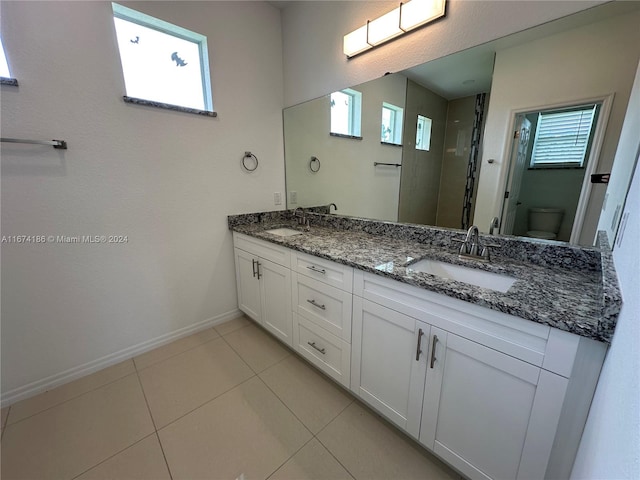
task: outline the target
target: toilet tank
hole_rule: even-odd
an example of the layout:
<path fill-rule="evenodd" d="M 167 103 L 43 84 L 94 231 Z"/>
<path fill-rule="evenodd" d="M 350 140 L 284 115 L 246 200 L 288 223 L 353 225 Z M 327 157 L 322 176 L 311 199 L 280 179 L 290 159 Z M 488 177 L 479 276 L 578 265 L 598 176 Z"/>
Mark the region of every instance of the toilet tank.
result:
<path fill-rule="evenodd" d="M 552 232 L 557 234 L 560 228 L 564 214 L 564 210 L 559 208 L 547 208 L 535 207 L 529 209 L 529 230 L 536 231 Z"/>

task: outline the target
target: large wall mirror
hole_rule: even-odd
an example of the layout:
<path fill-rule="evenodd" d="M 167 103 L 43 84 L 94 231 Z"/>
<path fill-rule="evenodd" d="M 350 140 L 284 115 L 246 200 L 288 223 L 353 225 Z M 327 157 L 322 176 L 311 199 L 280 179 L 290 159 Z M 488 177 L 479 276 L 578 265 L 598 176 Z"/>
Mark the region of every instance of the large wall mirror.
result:
<path fill-rule="evenodd" d="M 506 139 L 520 112 L 503 109 L 504 90 L 517 90 L 518 86 L 508 84 L 505 73 L 499 78 L 494 77 L 494 65 L 498 68 L 501 53 L 607 20 L 638 9 L 638 5 L 619 5 L 627 2 L 613 2 L 516 34 L 324 96 L 284 110 L 286 184 L 288 208 L 336 204 L 340 215 L 463 229 L 474 222 L 488 230 L 488 219 L 505 208 L 494 201 L 485 201 L 488 195 L 503 196 L 513 182 L 509 174 L 509 150 L 503 157 L 502 173 L 496 175 L 492 160 L 482 161 L 485 127 L 487 119 L 506 125 L 499 134 Z M 583 162 L 525 168 L 520 190 L 526 193 L 518 205 L 519 215 L 502 233 L 526 235 L 531 231 L 526 213 L 539 207 L 561 209 L 562 217 L 549 238 L 576 243 L 590 244 L 594 232 L 586 232 L 581 242 L 580 231 L 595 227 L 604 195 L 594 195 L 586 174 L 595 169 L 599 159 L 595 158 L 590 168 Z M 568 97 L 564 105 L 561 99 L 550 100 L 548 110 L 543 102 L 530 105 L 530 140 L 528 148 L 520 141 L 513 142 L 515 149 L 530 148 L 520 153 L 531 162 L 539 111 L 575 111 Z M 607 126 L 609 111 L 599 111 L 592 123 L 602 122 L 597 155 L 602 154 L 602 144 L 608 134 L 616 142 L 621 123 Z M 492 192 L 482 191 L 480 179 L 483 175 L 500 177 Z M 575 49 L 570 40 L 562 39 L 563 48 Z M 634 74 L 637 57 L 628 59 Z M 541 59 L 533 57 L 525 59 L 530 66 Z M 572 226 L 577 215 L 579 224 L 572 236 Z M 478 193 L 486 198 L 476 200 Z"/>

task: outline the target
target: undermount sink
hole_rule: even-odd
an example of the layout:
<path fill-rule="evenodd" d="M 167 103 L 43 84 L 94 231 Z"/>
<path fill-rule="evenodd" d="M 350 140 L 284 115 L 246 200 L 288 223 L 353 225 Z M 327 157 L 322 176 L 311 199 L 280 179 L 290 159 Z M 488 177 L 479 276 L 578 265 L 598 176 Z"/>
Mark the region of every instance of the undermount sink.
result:
<path fill-rule="evenodd" d="M 424 259 L 407 266 L 408 270 L 416 272 L 422 272 L 488 289 L 505 293 L 510 289 L 517 279 L 510 276 L 447 263 L 429 259 Z"/>
<path fill-rule="evenodd" d="M 270 230 L 266 230 L 266 233 L 268 233 L 279 236 L 284 237 L 288 237 L 301 234 L 304 232 L 290 228 L 283 227 L 281 228 L 275 228 Z"/>

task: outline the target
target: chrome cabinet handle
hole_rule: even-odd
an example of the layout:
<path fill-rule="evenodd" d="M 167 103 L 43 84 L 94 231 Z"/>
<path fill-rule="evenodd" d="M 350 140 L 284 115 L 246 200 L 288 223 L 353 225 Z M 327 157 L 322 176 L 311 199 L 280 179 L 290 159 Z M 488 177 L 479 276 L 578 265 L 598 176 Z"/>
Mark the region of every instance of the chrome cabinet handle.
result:
<path fill-rule="evenodd" d="M 254 259 L 252 259 L 252 270 L 253 276 L 255 279 L 256 275 L 256 260 Z"/>
<path fill-rule="evenodd" d="M 322 354 L 326 354 L 326 352 L 325 348 L 320 348 L 314 343 L 316 342 L 307 342 L 311 347 L 318 351 Z"/>
<path fill-rule="evenodd" d="M 430 364 L 430 368 L 432 369 L 434 368 L 434 364 L 436 360 L 435 354 L 436 346 L 438 339 L 436 335 L 434 334 L 433 336 L 432 347 Z"/>
<path fill-rule="evenodd" d="M 260 272 L 260 267 L 262 264 L 258 261 L 256 261 L 257 273 L 257 278 L 260 279 L 262 275 Z"/>
<path fill-rule="evenodd" d="M 307 299 L 307 302 L 320 309 L 325 310 L 326 310 L 326 308 L 324 304 L 320 305 L 321 304 L 316 303 L 316 301 L 312 299 Z"/>
<path fill-rule="evenodd" d="M 307 266 L 307 269 L 311 270 L 317 273 L 326 274 L 326 270 L 324 269 L 319 268 L 314 265 L 310 265 L 312 266 Z"/>
<path fill-rule="evenodd" d="M 423 330 L 419 328 L 417 346 L 416 357 L 416 361 L 419 361 L 420 354 L 422 353 L 421 346 L 421 339 L 424 334 Z"/>

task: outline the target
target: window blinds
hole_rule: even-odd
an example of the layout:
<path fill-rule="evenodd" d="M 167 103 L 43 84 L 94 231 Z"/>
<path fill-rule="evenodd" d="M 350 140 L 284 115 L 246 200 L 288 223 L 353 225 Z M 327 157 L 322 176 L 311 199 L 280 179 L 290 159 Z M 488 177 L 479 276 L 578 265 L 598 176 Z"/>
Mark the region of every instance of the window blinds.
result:
<path fill-rule="evenodd" d="M 543 112 L 539 113 L 530 167 L 568 166 L 579 167 L 583 166 L 596 111 L 597 105 L 590 105 L 568 111 Z"/>

